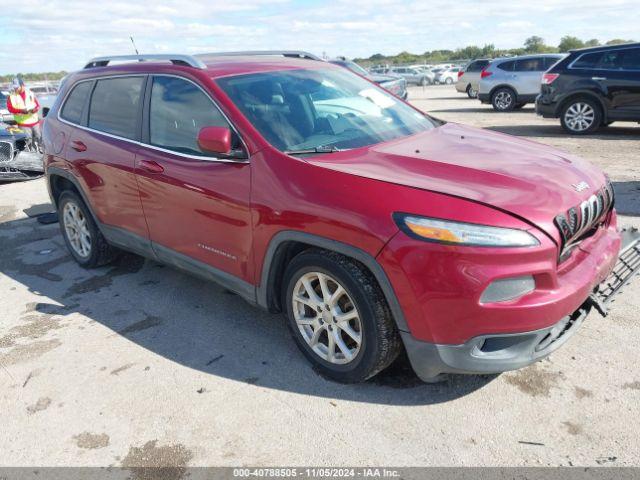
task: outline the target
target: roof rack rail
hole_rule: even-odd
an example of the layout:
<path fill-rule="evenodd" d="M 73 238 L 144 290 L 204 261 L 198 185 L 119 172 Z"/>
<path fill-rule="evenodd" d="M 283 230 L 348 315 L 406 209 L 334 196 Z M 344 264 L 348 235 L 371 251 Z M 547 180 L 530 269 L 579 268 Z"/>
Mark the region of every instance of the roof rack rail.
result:
<path fill-rule="evenodd" d="M 243 51 L 221 52 L 214 52 L 195 55 L 198 57 L 208 57 L 231 56 L 279 56 L 312 60 L 317 61 L 323 61 L 321 58 L 309 52 L 293 50 L 257 50 L 253 51 Z"/>
<path fill-rule="evenodd" d="M 84 69 L 108 66 L 109 62 L 118 61 L 131 62 L 136 61 L 140 62 L 147 61 L 167 61 L 177 65 L 188 66 L 200 69 L 206 69 L 205 63 L 191 55 L 177 54 L 147 54 L 143 55 L 127 55 L 111 56 L 97 57 L 92 59 L 85 65 Z"/>

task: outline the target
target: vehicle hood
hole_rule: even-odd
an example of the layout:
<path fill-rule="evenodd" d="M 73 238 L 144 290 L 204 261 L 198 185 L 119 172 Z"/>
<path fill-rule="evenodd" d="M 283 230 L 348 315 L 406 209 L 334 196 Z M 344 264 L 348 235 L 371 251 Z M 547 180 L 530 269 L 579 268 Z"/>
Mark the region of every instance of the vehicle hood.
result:
<path fill-rule="evenodd" d="M 10 125 L 0 122 L 0 138 L 4 138 L 6 140 L 8 136 L 11 139 L 19 139 L 26 138 L 26 134 L 23 130 L 16 126 Z"/>
<path fill-rule="evenodd" d="M 501 209 L 525 220 L 543 230 L 558 242 L 559 233 L 553 222 L 555 217 L 585 200 L 605 184 L 606 179 L 602 171 L 586 161 L 548 146 L 499 133 L 449 123 L 426 132 L 365 148 L 307 158 L 310 163 L 346 173 L 468 199 Z M 578 193 L 573 185 L 584 181 L 589 185 L 588 189 Z"/>

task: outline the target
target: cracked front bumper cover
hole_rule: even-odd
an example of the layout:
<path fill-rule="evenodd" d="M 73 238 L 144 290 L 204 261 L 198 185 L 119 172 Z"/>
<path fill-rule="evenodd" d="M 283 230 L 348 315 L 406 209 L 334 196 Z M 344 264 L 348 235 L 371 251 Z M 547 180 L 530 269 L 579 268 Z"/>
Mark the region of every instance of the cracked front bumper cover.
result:
<path fill-rule="evenodd" d="M 44 172 L 43 155 L 39 153 L 23 151 L 15 156 L 12 160 L 4 161 L 0 161 L 0 182 L 5 181 L 17 181 L 28 180 L 40 177 Z"/>
<path fill-rule="evenodd" d="M 458 345 L 436 344 L 417 340 L 410 333 L 400 332 L 413 369 L 420 378 L 426 381 L 433 380 L 443 373 L 480 374 L 498 373 L 521 368 L 540 360 L 559 348 L 576 332 L 592 308 L 596 308 L 601 314 L 606 315 L 609 305 L 633 276 L 640 272 L 640 233 L 636 228 L 622 231 L 622 247 L 615 267 L 605 281 L 598 285 L 594 292 L 575 312 L 549 327 L 533 331 L 509 334 L 483 335 L 475 337 L 463 344 Z"/>

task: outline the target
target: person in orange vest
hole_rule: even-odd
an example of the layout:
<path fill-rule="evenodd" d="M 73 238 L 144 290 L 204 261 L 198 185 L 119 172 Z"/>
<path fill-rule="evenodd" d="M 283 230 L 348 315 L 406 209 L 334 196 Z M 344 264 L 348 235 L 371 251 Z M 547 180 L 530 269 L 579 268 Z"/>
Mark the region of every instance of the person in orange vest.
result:
<path fill-rule="evenodd" d="M 25 85 L 22 77 L 16 77 L 13 81 L 13 90 L 7 101 L 7 109 L 13 114 L 16 124 L 26 132 L 31 138 L 32 145 L 37 148 L 42 145 L 42 140 L 39 115 L 38 114 L 40 107 L 39 103 L 35 95 Z"/>

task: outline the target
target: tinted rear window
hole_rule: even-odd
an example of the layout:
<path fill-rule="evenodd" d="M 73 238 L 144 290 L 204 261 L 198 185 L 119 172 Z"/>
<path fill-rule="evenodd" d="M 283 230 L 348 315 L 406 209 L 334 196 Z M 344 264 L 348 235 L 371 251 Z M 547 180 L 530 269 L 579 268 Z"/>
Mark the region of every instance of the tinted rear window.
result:
<path fill-rule="evenodd" d="M 636 48 L 632 49 L 624 50 L 624 54 L 622 62 L 622 68 L 625 70 L 632 70 L 636 71 L 640 70 L 640 48 Z"/>
<path fill-rule="evenodd" d="M 622 56 L 622 51 L 616 50 L 611 51 L 597 52 L 585 54 L 581 56 L 573 63 L 572 68 L 591 69 L 617 69 L 621 68 Z"/>
<path fill-rule="evenodd" d="M 544 71 L 548 70 L 561 60 L 561 58 L 551 57 L 545 57 L 544 60 Z"/>
<path fill-rule="evenodd" d="M 60 114 L 63 119 L 73 123 L 80 124 L 82 119 L 82 115 L 84 107 L 92 82 L 85 81 L 78 84 L 73 88 L 64 105 Z"/>
<path fill-rule="evenodd" d="M 529 58 L 516 61 L 515 66 L 515 71 L 522 72 L 537 72 L 545 70 L 544 64 L 544 60 L 541 56 L 537 58 Z"/>
<path fill-rule="evenodd" d="M 505 71 L 513 71 L 514 69 L 515 61 L 509 61 L 501 63 L 496 67 L 498 68 Z"/>
<path fill-rule="evenodd" d="M 89 115 L 89 127 L 104 132 L 130 139 L 137 138 L 136 129 L 140 96 L 144 79 L 143 77 L 124 77 L 98 80 L 91 99 Z"/>
<path fill-rule="evenodd" d="M 490 62 L 487 60 L 480 60 L 472 62 L 467 68 L 466 71 L 469 72 L 479 72 L 487 66 Z"/>

